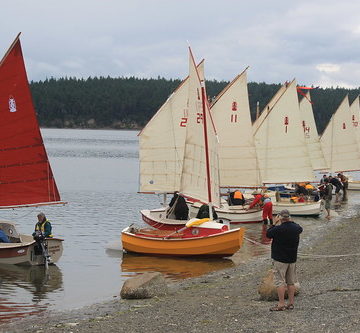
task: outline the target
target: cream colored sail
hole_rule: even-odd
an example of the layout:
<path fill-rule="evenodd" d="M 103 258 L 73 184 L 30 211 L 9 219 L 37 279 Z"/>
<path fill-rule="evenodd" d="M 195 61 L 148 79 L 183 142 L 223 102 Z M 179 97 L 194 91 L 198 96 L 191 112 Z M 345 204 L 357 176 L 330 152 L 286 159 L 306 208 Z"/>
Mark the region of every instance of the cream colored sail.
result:
<path fill-rule="evenodd" d="M 300 112 L 295 79 L 291 82 L 284 85 L 276 95 L 277 99 L 273 99 L 260 116 L 254 123 L 254 135 L 256 148 L 261 175 L 263 183 L 282 183 L 312 181 L 314 177 L 310 160 L 306 146 L 302 126 L 301 128 Z"/>
<path fill-rule="evenodd" d="M 174 92 L 170 96 L 139 134 L 140 185 L 140 192 L 171 192 L 179 190 L 184 151 L 184 146 L 186 131 L 186 125 L 188 113 L 188 104 L 189 81 L 187 77 Z M 203 77 L 203 60 L 198 66 L 198 70 L 201 77 Z"/>
<path fill-rule="evenodd" d="M 360 103 L 359 96 L 357 96 L 350 106 L 351 120 L 353 126 L 355 131 L 357 140 L 359 146 L 360 148 Z"/>
<path fill-rule="evenodd" d="M 241 74 L 236 77 L 218 96 L 212 104 L 211 109 L 211 114 L 214 121 L 219 138 L 220 185 L 224 187 L 259 186 L 261 183 L 253 135 L 248 96 L 246 69 Z"/>
<path fill-rule="evenodd" d="M 309 154 L 313 170 L 323 170 L 327 169 L 327 165 L 325 159 L 321 146 L 317 130 L 312 107 L 310 94 L 309 90 L 303 99 L 300 102 L 300 107 L 301 123 L 304 133 L 305 139 Z"/>
<path fill-rule="evenodd" d="M 352 124 L 348 96 L 346 96 L 341 103 L 334 114 L 332 116 L 320 139 L 321 144 L 326 160 L 331 172 L 350 171 L 360 170 L 360 154 L 357 142 L 355 131 Z"/>
<path fill-rule="evenodd" d="M 185 144 L 183 168 L 181 180 L 180 192 L 187 197 L 199 200 L 204 203 L 211 203 L 215 206 L 220 207 L 219 175 L 217 145 L 217 140 L 215 130 L 209 113 L 208 102 L 204 103 L 205 110 L 203 110 L 203 102 L 202 89 L 201 85 L 204 85 L 204 80 L 200 78 L 195 65 L 191 51 L 190 50 L 189 69 L 189 90 L 188 119 L 186 129 L 186 137 Z M 206 100 L 206 91 L 205 93 L 205 102 Z"/>

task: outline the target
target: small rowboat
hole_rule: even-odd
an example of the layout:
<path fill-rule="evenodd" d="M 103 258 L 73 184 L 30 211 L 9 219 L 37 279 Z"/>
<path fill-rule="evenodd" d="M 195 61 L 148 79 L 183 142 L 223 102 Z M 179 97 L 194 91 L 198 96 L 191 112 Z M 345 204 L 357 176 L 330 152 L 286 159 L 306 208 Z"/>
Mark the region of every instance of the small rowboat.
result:
<path fill-rule="evenodd" d="M 229 229 L 228 225 L 215 222 L 208 219 L 197 219 L 195 218 L 188 221 L 185 227 L 179 230 L 175 231 L 152 229 L 147 228 L 141 229 L 130 226 L 126 228 L 122 231 L 122 236 L 123 251 L 152 255 L 186 256 L 223 257 L 230 256 L 237 252 L 242 246 L 245 229 L 243 228 Z"/>

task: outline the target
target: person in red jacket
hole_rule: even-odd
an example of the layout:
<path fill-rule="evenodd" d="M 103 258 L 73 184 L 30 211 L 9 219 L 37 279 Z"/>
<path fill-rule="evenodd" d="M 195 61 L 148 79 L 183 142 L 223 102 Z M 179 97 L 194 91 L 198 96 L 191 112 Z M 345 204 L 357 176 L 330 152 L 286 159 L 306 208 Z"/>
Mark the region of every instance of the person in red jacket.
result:
<path fill-rule="evenodd" d="M 266 194 L 264 195 L 257 191 L 255 191 L 254 193 L 253 191 L 254 199 L 253 201 L 252 201 L 247 209 L 250 209 L 256 207 L 254 206 L 258 206 L 262 208 L 262 212 L 263 224 L 267 225 L 269 221 L 271 226 L 273 224 L 272 215 L 272 202 L 270 198 Z"/>

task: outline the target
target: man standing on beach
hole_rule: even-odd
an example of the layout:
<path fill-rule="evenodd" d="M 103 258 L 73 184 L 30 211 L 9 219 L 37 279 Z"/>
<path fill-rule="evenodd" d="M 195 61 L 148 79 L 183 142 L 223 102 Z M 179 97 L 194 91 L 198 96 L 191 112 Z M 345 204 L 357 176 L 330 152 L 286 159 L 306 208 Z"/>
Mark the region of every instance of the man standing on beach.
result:
<path fill-rule="evenodd" d="M 288 210 L 282 210 L 277 218 L 276 218 L 274 226 L 270 226 L 267 232 L 267 237 L 272 239 L 271 252 L 271 258 L 273 259 L 274 281 L 278 293 L 279 303 L 270 309 L 270 311 L 282 311 L 287 309 L 291 310 L 294 309 L 295 281 L 296 283 L 296 265 L 298 245 L 299 245 L 300 234 L 303 230 L 301 226 L 290 220 L 290 214 Z M 285 306 L 285 296 L 286 286 L 288 293 L 288 304 Z M 280 222 L 280 225 L 276 225 Z"/>

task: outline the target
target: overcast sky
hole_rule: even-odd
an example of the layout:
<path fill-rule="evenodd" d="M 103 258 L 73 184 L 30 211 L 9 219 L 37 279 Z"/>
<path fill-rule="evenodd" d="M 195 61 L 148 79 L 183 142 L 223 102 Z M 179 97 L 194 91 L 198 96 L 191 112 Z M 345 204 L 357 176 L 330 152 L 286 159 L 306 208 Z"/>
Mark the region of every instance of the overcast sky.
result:
<path fill-rule="evenodd" d="M 248 80 L 258 82 L 279 83 L 296 78 L 299 84 L 327 86 L 360 87 L 360 0 L 325 0 L 299 1 L 265 0 L 261 1 L 225 0 L 220 1 L 206 0 L 59 0 L 2 0 L 0 14 L 0 51 L 2 57 L 18 32 L 22 32 L 21 39 L 29 80 L 37 81 L 52 77 L 120 76 L 183 78 L 188 74 L 188 41 L 198 62 L 205 58 L 205 74 L 207 79 L 230 80 L 249 65 Z"/>

